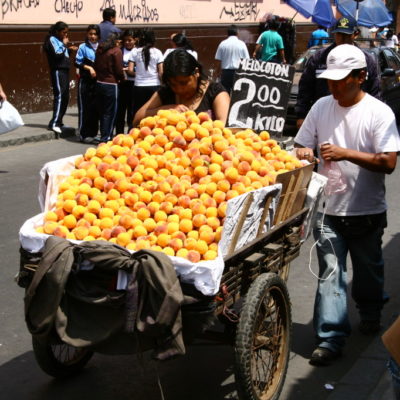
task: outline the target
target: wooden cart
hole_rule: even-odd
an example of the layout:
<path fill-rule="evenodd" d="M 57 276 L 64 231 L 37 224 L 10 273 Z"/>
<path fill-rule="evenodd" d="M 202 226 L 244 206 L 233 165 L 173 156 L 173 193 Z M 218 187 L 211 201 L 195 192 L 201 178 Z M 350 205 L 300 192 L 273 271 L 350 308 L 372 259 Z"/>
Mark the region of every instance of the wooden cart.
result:
<path fill-rule="evenodd" d="M 212 298 L 214 316 L 224 324 L 226 329 L 222 336 L 222 340 L 234 344 L 235 360 L 235 379 L 240 400 L 267 400 L 278 399 L 283 386 L 287 370 L 290 350 L 291 324 L 291 307 L 286 282 L 288 275 L 290 262 L 298 256 L 301 244 L 300 235 L 301 226 L 309 210 L 304 205 L 308 183 L 311 178 L 313 165 L 309 166 L 278 176 L 278 182 L 282 183 L 283 189 L 275 216 L 273 228 L 262 234 L 262 226 L 267 215 L 269 200 L 267 199 L 255 240 L 236 250 L 236 244 L 252 199 L 250 195 L 240 213 L 228 254 L 224 259 L 225 265 L 218 294 Z M 95 351 L 103 352 L 97 349 L 75 348 L 68 345 L 55 338 L 51 342 L 43 344 L 33 339 L 33 349 L 39 365 L 48 374 L 55 377 L 64 377 L 78 372 L 85 366 Z M 21 262 L 21 271 L 35 273 L 35 260 L 28 263 Z M 207 331 L 201 334 L 210 339 L 221 340 L 221 335 Z"/>

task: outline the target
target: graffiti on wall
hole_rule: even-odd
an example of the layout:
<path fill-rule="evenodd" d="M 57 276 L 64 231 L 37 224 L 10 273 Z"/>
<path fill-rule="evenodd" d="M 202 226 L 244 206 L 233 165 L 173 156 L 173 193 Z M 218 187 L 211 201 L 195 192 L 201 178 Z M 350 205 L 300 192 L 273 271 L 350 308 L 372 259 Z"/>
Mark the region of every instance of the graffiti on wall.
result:
<path fill-rule="evenodd" d="M 0 0 L 1 14 L 0 24 L 51 24 L 60 19 L 70 24 L 83 24 L 98 23 L 105 8 L 114 8 L 117 13 L 117 24 L 150 24 L 215 23 L 222 22 L 226 23 L 257 22 L 260 14 L 260 0 L 245 1 L 201 0 L 175 0 L 171 2 L 163 0 Z M 280 0 L 270 0 L 276 2 Z"/>

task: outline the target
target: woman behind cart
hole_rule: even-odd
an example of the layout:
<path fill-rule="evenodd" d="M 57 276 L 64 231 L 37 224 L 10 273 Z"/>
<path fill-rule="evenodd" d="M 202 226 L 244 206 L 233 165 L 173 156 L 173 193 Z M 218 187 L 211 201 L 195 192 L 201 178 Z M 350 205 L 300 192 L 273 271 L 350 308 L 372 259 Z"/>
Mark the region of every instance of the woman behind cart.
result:
<path fill-rule="evenodd" d="M 135 77 L 133 115 L 143 106 L 160 87 L 160 80 L 163 70 L 163 56 L 160 50 L 155 47 L 155 36 L 153 30 L 143 30 L 139 40 L 139 47 L 132 57 L 129 61 L 128 70 L 128 75 Z"/>
<path fill-rule="evenodd" d="M 96 52 L 96 57 L 94 67 L 97 76 L 96 91 L 96 103 L 100 121 L 100 141 L 105 142 L 111 140 L 113 136 L 113 131 L 115 126 L 118 100 L 118 83 L 124 80 L 123 62 L 123 58 L 121 50 L 119 46 L 120 43 L 119 34 L 113 33 L 108 36 L 106 41 L 100 44 Z"/>
<path fill-rule="evenodd" d="M 186 51 L 182 49 L 177 49 L 168 55 L 164 62 L 164 72 L 162 76 L 163 87 L 154 94 L 147 103 L 142 106 L 135 116 L 133 125 L 136 126 L 144 117 L 154 115 L 161 109 L 175 109 L 180 112 L 184 112 L 188 110 L 193 110 L 197 113 L 202 112 L 208 112 L 213 119 L 219 119 L 225 123 L 227 118 L 230 99 L 228 93 L 220 83 L 210 82 L 204 73 L 202 65 L 191 55 Z"/>

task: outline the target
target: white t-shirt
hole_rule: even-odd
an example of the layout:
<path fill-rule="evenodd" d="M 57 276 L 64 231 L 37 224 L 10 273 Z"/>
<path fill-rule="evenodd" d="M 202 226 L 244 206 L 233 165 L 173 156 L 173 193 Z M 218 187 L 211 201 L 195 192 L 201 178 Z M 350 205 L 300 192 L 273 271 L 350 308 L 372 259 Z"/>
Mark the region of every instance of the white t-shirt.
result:
<path fill-rule="evenodd" d="M 218 47 L 215 55 L 215 59 L 221 61 L 221 69 L 238 69 L 240 58 L 250 58 L 246 44 L 235 35 L 231 35 L 226 39 L 221 42 Z"/>
<path fill-rule="evenodd" d="M 190 54 L 197 60 L 198 60 L 198 53 L 196 51 L 188 49 L 185 50 Z M 164 59 L 172 52 L 178 48 L 170 48 L 166 50 L 163 57 L 164 57 Z"/>
<path fill-rule="evenodd" d="M 123 48 L 123 64 L 124 68 L 127 67 L 128 67 L 129 61 L 134 56 L 137 51 L 137 49 L 135 48 L 133 48 L 130 50 Z M 124 74 L 126 75 L 126 79 L 130 81 L 134 81 L 136 77 L 130 76 L 128 74 Z"/>
<path fill-rule="evenodd" d="M 319 149 L 319 144 L 327 141 L 338 146 L 368 153 L 395 152 L 400 151 L 400 141 L 393 112 L 387 105 L 366 93 L 361 101 L 351 107 L 341 107 L 332 96 L 323 97 L 316 102 L 308 114 L 295 138 L 295 142 L 305 147 L 316 149 L 321 162 L 318 167 L 320 172 L 323 168 L 323 160 L 320 156 Z M 338 161 L 348 187 L 344 193 L 332 194 L 328 200 L 326 213 L 330 215 L 343 216 L 376 214 L 386 211 L 385 192 L 385 174 L 368 170 L 348 161 Z"/>
<path fill-rule="evenodd" d="M 160 50 L 156 48 L 152 47 L 150 50 L 150 60 L 147 71 L 146 69 L 142 53 L 143 48 L 137 49 L 136 53 L 132 55 L 131 61 L 135 63 L 135 86 L 156 86 L 160 85 L 160 82 L 158 72 L 158 64 L 163 63 L 163 56 Z"/>
<path fill-rule="evenodd" d="M 396 35 L 394 35 L 390 38 L 392 39 L 386 39 L 385 42 L 385 46 L 386 46 L 390 48 L 396 48 L 397 45 L 398 47 L 399 41 Z"/>

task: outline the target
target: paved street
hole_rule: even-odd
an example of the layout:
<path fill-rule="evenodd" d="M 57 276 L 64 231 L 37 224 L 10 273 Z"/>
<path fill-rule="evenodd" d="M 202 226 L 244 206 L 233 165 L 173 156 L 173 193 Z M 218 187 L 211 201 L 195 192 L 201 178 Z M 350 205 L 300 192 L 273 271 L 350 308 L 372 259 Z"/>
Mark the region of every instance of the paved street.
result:
<path fill-rule="evenodd" d="M 81 375 L 65 381 L 56 381 L 44 374 L 35 363 L 28 332 L 23 319 L 23 290 L 14 283 L 13 278 L 18 269 L 19 257 L 18 231 L 21 224 L 28 218 L 39 212 L 37 197 L 38 172 L 45 162 L 66 156 L 80 153 L 88 146 L 78 143 L 71 138 L 0 148 L 0 198 L 1 216 L 0 247 L 2 256 L 0 282 L 0 374 L 1 400 L 45 400 L 84 399 L 108 400 L 114 398 L 130 400 L 152 400 L 161 399 L 158 383 L 159 378 L 166 400 L 215 400 L 235 398 L 232 368 L 233 358 L 231 348 L 211 343 L 199 343 L 188 348 L 188 356 L 156 365 L 146 353 L 143 357 L 131 356 L 113 356 L 95 355 Z M 356 331 L 358 320 L 354 304 L 350 304 L 354 332 L 348 342 L 344 357 L 331 367 L 321 368 L 310 367 L 308 357 L 313 349 L 314 341 L 311 322 L 313 299 L 316 281 L 308 270 L 309 249 L 313 241 L 309 240 L 303 247 L 301 256 L 293 262 L 288 284 L 293 306 L 293 340 L 290 364 L 285 386 L 280 399 L 287 400 L 390 400 L 390 381 L 385 371 L 386 354 L 378 337 L 364 337 Z M 387 327 L 400 310 L 398 257 L 400 242 L 399 194 L 398 185 L 400 174 L 400 169 L 387 179 L 389 208 L 389 225 L 384 238 L 386 266 L 386 288 L 391 298 L 384 311 L 383 323 Z M 312 266 L 316 271 L 316 259 L 313 253 Z M 326 390 L 325 384 L 331 384 L 334 390 Z"/>

